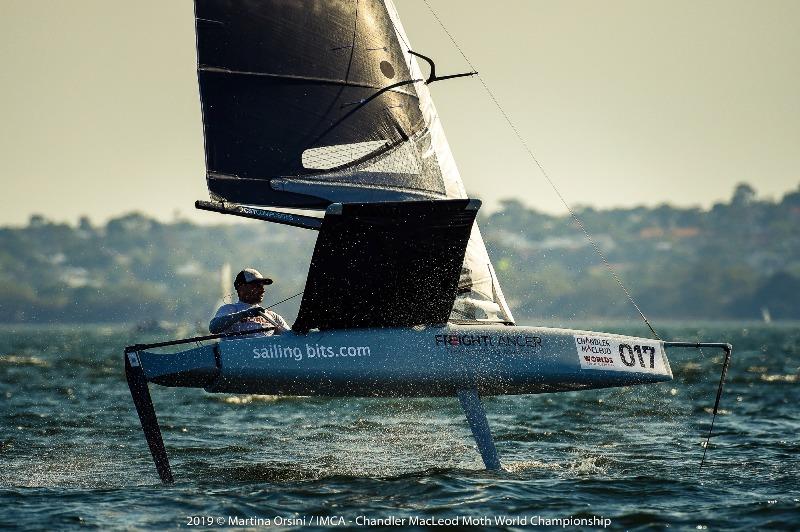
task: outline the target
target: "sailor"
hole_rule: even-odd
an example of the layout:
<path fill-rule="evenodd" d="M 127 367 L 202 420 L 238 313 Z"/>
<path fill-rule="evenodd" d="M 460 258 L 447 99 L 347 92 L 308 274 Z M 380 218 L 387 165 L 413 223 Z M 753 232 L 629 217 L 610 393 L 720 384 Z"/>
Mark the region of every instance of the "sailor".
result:
<path fill-rule="evenodd" d="M 272 284 L 272 279 L 264 277 L 260 272 L 252 268 L 247 268 L 238 273 L 234 281 L 234 286 L 240 299 L 237 303 L 225 304 L 220 307 L 210 322 L 209 329 L 212 334 L 242 332 L 252 330 L 267 329 L 254 334 L 258 336 L 269 336 L 282 333 L 291 329 L 283 318 L 275 312 L 263 308 L 260 304 L 263 300 L 266 285 Z"/>

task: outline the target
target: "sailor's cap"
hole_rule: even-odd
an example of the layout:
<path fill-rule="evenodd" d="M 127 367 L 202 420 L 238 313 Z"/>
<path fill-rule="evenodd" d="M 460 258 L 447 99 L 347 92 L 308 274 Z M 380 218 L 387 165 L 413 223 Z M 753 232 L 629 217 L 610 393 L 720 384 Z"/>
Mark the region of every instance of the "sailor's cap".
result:
<path fill-rule="evenodd" d="M 247 268 L 238 273 L 234 281 L 234 287 L 237 288 L 244 284 L 258 282 L 267 285 L 274 283 L 272 279 L 264 277 L 258 270 L 251 268 Z"/>

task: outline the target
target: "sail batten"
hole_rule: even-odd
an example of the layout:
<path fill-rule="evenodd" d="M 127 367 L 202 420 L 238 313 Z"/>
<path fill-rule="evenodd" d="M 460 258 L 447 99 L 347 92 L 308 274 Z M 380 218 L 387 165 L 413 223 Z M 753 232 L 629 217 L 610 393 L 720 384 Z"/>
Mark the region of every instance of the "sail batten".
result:
<path fill-rule="evenodd" d="M 242 71 L 216 67 L 199 65 L 197 71 L 227 75 L 248 76 L 272 78 L 281 80 L 330 85 L 365 88 L 377 91 L 389 91 L 397 93 L 413 98 L 418 98 L 417 94 L 413 92 L 403 90 L 402 85 L 405 85 L 422 81 L 420 80 L 410 80 L 403 82 L 398 86 L 384 87 L 343 79 L 324 78 L 318 77 L 294 75 L 252 71 Z"/>

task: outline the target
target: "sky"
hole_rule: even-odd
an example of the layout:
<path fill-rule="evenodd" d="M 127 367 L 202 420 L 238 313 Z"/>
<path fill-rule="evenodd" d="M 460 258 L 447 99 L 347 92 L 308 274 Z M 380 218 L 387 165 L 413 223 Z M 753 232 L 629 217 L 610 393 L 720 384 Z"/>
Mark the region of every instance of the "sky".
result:
<path fill-rule="evenodd" d="M 737 182 L 750 182 L 761 197 L 777 198 L 800 185 L 800 1 L 633 0 L 581 1 L 498 0 L 494 3 L 459 0 L 427 0 L 569 205 L 603 208 L 662 204 L 705 207 L 729 199 Z M 242 220 L 194 210 L 195 199 L 207 199 L 200 106 L 197 86 L 193 7 L 192 0 L 0 0 L 0 152 L 3 207 L 0 211 L 0 225 L 25 225 L 32 213 L 73 224 L 84 214 L 97 224 L 135 209 L 165 221 L 180 217 L 206 224 Z M 484 201 L 484 209 L 497 209 L 502 199 L 515 199 L 544 212 L 562 213 L 566 210 L 477 78 L 462 78 L 431 85 L 432 94 L 468 192 Z M 436 60 L 438 75 L 470 70 L 466 62 L 422 0 L 394 0 L 414 49 Z"/>

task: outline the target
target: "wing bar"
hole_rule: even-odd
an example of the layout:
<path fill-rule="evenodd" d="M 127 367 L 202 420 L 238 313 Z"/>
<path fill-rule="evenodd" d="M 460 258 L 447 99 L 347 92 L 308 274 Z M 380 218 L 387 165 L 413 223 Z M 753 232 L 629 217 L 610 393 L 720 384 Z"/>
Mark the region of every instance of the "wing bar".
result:
<path fill-rule="evenodd" d="M 704 450 L 700 465 L 701 470 L 704 463 L 715 421 L 717 415 L 725 381 L 731 360 L 733 346 L 728 343 L 723 343 L 703 342 L 699 343 L 693 342 L 676 342 L 664 342 L 664 347 L 691 348 L 711 348 L 722 349 L 725 354 L 713 411 L 712 420 L 704 447 Z"/>

